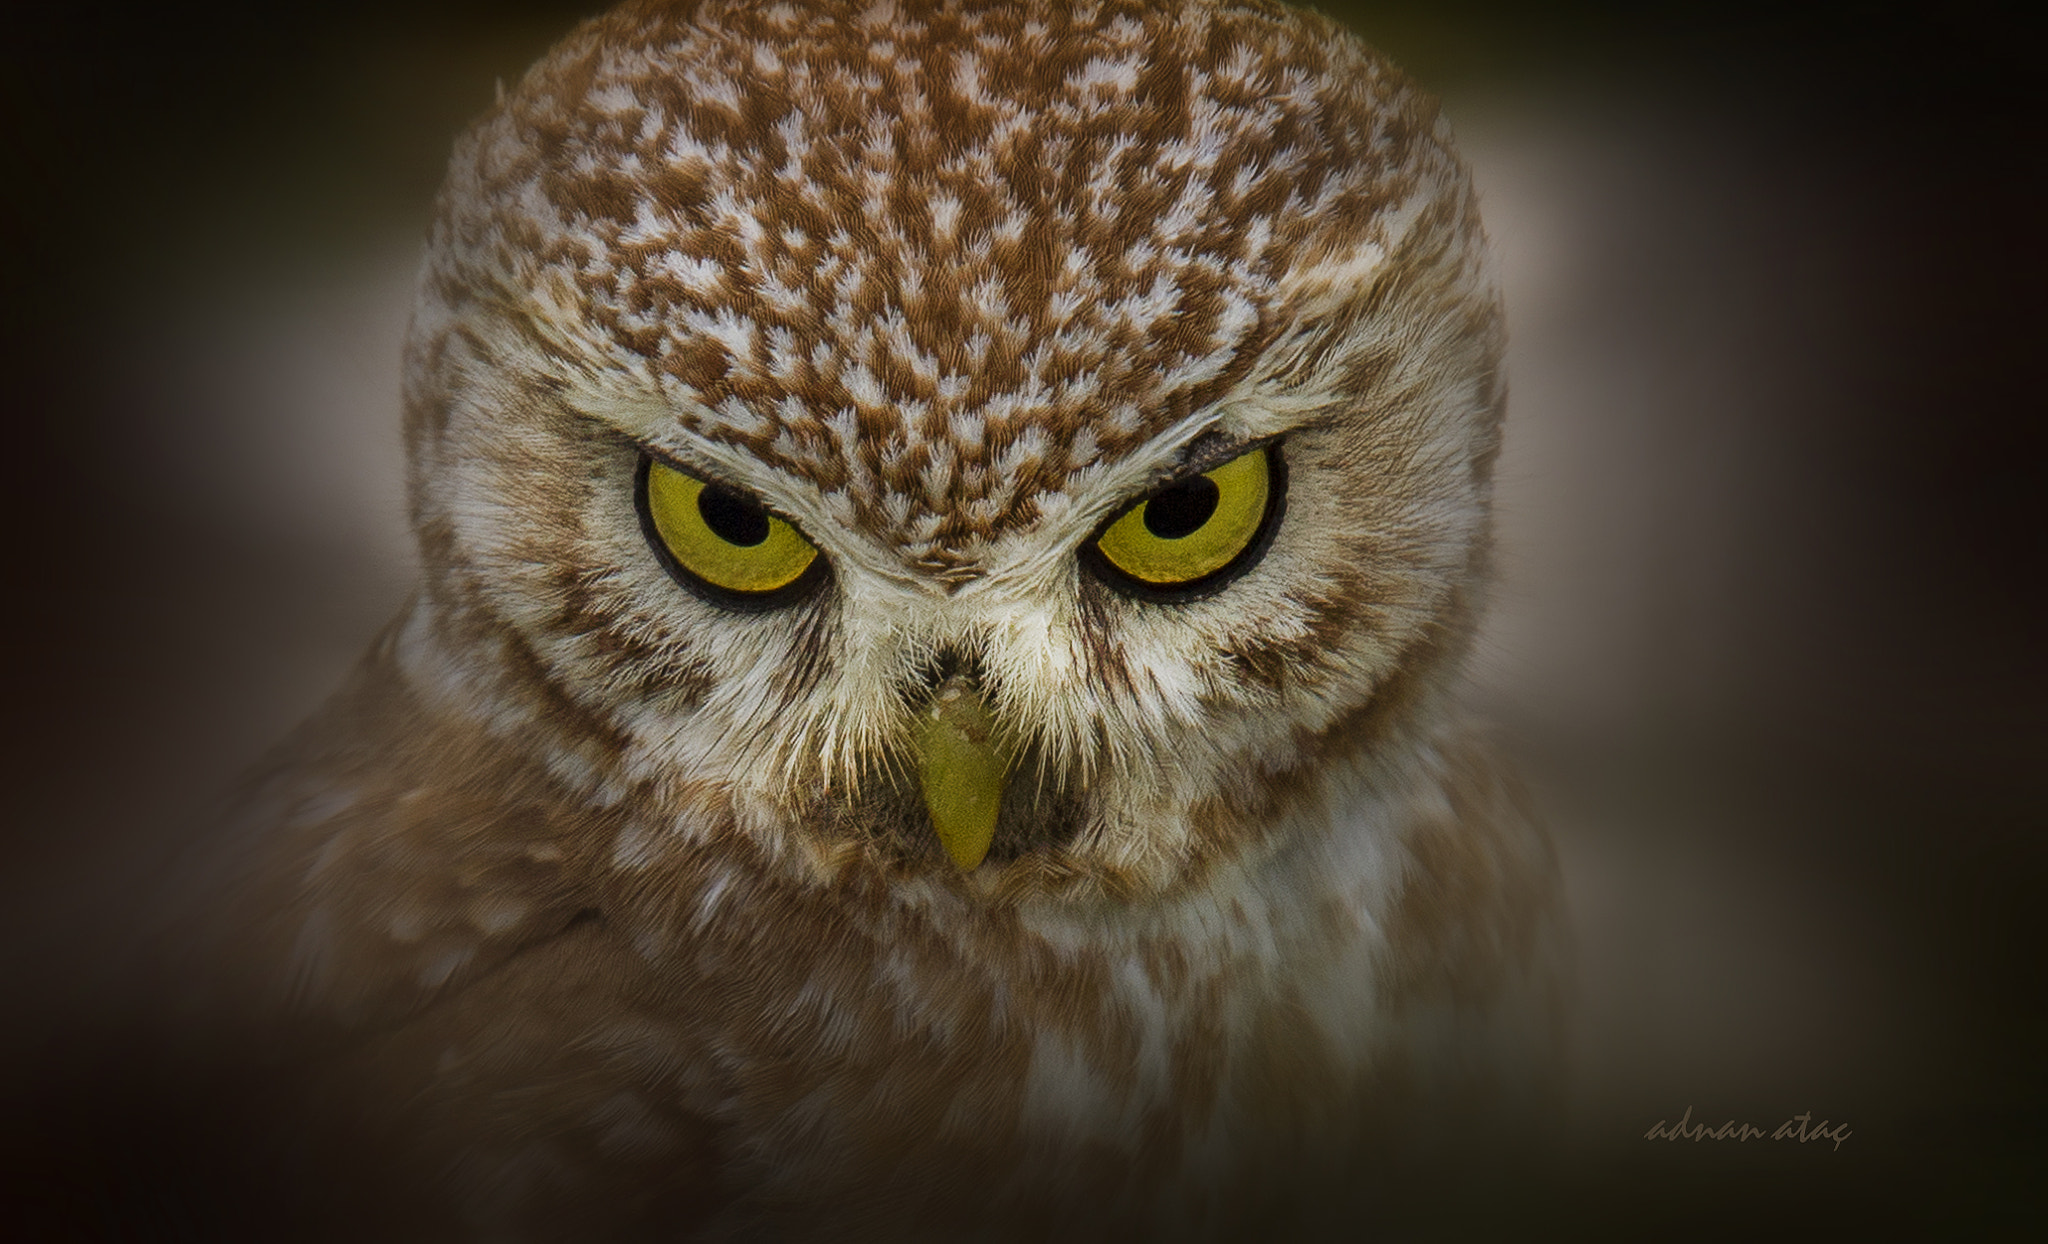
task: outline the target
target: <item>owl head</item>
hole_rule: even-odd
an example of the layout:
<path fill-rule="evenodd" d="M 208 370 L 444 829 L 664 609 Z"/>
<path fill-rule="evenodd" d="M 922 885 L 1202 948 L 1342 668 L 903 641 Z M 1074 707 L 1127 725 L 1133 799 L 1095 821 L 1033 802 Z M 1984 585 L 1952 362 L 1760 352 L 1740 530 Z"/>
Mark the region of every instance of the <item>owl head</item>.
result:
<path fill-rule="evenodd" d="M 460 143 L 441 198 L 418 299 L 406 378 L 412 512 L 428 581 L 402 650 L 450 703 L 531 748 L 581 798 L 636 809 L 608 850 L 624 867 L 712 843 L 805 882 L 862 876 L 990 898 L 1156 892 L 1267 848 L 1285 807 L 1412 734 L 1459 664 L 1487 545 L 1489 477 L 1503 401 L 1498 318 L 1471 186 L 1432 104 L 1376 54 L 1326 19 L 1263 3 L 706 3 L 634 3 L 583 26 L 532 70 Z"/>

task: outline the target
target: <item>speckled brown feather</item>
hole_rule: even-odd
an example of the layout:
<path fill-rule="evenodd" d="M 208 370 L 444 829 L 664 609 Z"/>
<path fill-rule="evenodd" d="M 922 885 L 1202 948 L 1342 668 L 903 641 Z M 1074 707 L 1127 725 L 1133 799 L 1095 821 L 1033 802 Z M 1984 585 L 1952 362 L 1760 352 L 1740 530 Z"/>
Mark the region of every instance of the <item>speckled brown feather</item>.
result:
<path fill-rule="evenodd" d="M 1305 291 L 1290 276 L 1388 242 L 1385 219 L 1434 169 L 1429 104 L 1337 28 L 1278 6 L 795 5 L 630 5 L 582 29 L 479 129 L 458 168 L 430 293 L 453 310 L 474 299 L 541 297 L 578 308 L 575 349 L 630 354 L 691 403 L 685 426 L 850 499 L 849 517 L 920 568 L 943 575 L 992 533 L 1036 518 L 1038 501 L 1102 458 L 1117 456 L 1234 389 L 1270 353 Z"/>

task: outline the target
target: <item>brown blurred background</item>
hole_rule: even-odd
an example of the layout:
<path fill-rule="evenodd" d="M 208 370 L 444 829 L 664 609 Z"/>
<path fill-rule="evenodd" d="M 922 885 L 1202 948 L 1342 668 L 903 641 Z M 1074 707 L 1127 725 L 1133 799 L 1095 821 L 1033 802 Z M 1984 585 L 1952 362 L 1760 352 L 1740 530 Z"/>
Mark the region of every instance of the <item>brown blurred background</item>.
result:
<path fill-rule="evenodd" d="M 2044 285 L 2048 231 L 2039 45 L 2016 6 L 1928 6 L 1785 18 L 1735 12 L 1654 21 L 1617 4 L 1389 3 L 1326 5 L 1444 95 L 1484 190 L 1510 299 L 1515 397 L 1501 487 L 1507 574 L 1482 666 L 1489 699 L 1522 744 L 1566 861 L 1585 965 L 1575 1093 L 1550 1134 L 1523 1138 L 1539 1173 L 1467 1172 L 1503 1226 L 1589 1235 L 1907 1224 L 1948 1235 L 2037 1222 L 2048 1159 L 2048 1037 L 2043 998 L 2048 656 L 2044 656 Z M 539 2 L 306 3 L 264 11 L 115 2 L 11 17 L 5 34 L 6 370 L 9 721 L 0 882 L 0 1104 L 41 1099 L 95 1071 L 65 1054 L 125 911 L 241 767 L 318 703 L 409 589 L 395 379 L 413 254 L 452 134 L 592 5 Z M 1692 1107 L 1694 1120 L 1776 1124 L 1803 1110 L 1853 1128 L 1843 1146 L 1644 1141 L 1645 1130 Z"/>

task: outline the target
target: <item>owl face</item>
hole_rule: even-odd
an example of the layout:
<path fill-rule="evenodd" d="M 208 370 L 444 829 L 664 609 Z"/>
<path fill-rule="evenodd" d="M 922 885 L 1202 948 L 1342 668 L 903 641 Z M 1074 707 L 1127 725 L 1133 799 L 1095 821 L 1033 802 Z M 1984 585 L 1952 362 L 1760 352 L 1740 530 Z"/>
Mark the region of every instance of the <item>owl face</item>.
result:
<path fill-rule="evenodd" d="M 537 68 L 458 148 L 423 279 L 407 380 L 414 516 L 429 580 L 409 659 L 499 731 L 534 739 L 561 779 L 597 801 L 652 808 L 609 848 L 628 867 L 681 843 L 723 840 L 814 880 L 864 869 L 989 896 L 1115 894 L 1170 886 L 1259 847 L 1293 772 L 1336 755 L 1360 757 L 1455 668 L 1485 547 L 1489 465 L 1497 442 L 1499 330 L 1468 183 L 1429 104 L 1357 41 L 1323 21 L 1272 6 L 855 6 L 635 5 L 585 26 Z"/>

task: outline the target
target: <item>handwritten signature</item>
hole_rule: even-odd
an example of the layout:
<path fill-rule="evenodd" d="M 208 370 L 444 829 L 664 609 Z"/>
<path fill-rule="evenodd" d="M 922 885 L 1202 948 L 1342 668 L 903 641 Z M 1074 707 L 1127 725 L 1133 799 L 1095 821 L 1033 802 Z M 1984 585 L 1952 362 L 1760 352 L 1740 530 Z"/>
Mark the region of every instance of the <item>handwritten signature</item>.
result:
<path fill-rule="evenodd" d="M 1831 1129 L 1827 1119 L 1814 1124 L 1811 1111 L 1794 1115 L 1769 1133 L 1750 1124 L 1731 1120 L 1716 1127 L 1707 1123 L 1691 1123 L 1692 1107 L 1688 1106 L 1684 1115 L 1674 1124 L 1661 1119 L 1645 1133 L 1645 1140 L 1728 1140 L 1747 1141 L 1752 1139 L 1795 1140 L 1803 1144 L 1822 1139 L 1831 1139 L 1837 1151 L 1843 1140 L 1852 1134 L 1847 1124 L 1838 1124 Z"/>

